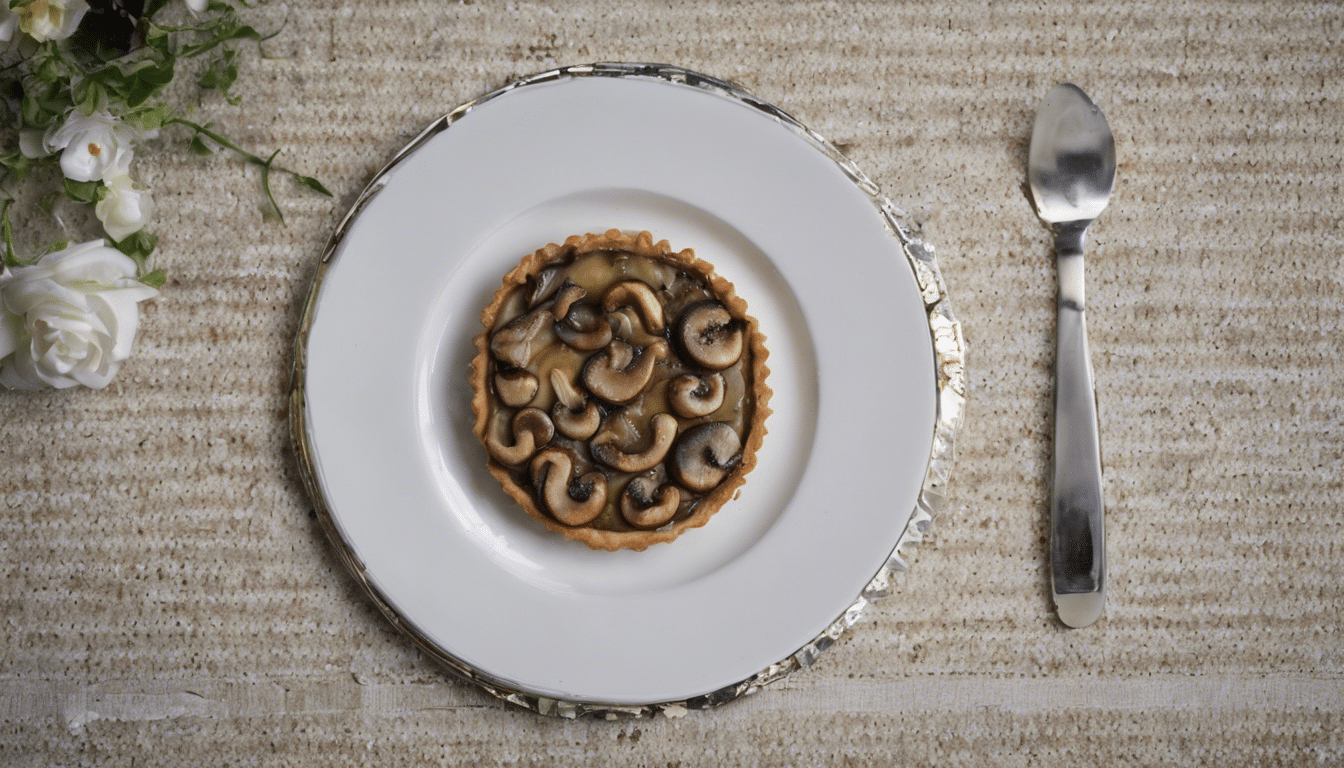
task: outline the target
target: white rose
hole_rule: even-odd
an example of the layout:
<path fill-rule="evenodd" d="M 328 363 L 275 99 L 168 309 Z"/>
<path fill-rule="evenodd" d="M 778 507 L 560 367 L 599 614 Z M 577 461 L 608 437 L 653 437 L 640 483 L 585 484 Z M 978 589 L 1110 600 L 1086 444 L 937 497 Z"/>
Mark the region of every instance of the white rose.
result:
<path fill-rule="evenodd" d="M 95 214 L 102 223 L 108 235 L 119 242 L 144 227 L 153 203 L 148 190 L 135 189 L 129 175 L 122 175 L 106 181 L 106 193 L 104 198 L 95 204 Z"/>
<path fill-rule="evenodd" d="M 130 354 L 139 321 L 139 302 L 156 296 L 159 291 L 136 280 L 136 264 L 129 257 L 97 240 L 43 256 L 35 265 L 14 268 L 0 279 L 0 375 L 0 384 L 13 389 L 67 388 L 77 384 L 97 389 L 107 385 Z"/>
<path fill-rule="evenodd" d="M 53 132 L 45 142 L 51 151 L 62 150 L 60 164 L 64 176 L 73 181 L 87 181 L 106 180 L 127 174 L 134 153 L 132 144 L 139 135 L 137 131 L 105 111 L 86 116 L 76 111 L 70 114 L 64 124 Z"/>
<path fill-rule="evenodd" d="M 82 0 L 34 0 L 18 9 L 19 28 L 38 42 L 64 39 L 72 35 L 88 9 L 88 5 Z"/>
<path fill-rule="evenodd" d="M 205 11 L 208 5 L 209 0 L 185 0 L 189 9 L 195 13 L 200 13 Z"/>

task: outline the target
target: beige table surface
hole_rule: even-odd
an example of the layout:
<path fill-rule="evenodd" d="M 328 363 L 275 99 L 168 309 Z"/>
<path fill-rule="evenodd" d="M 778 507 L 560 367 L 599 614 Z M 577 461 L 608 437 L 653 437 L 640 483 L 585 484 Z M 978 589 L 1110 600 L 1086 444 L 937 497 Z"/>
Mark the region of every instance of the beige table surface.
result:
<path fill-rule="evenodd" d="M 1344 10 L 1336 3 L 1165 2 L 1088 4 L 950 2 L 938 5 L 664 2 L 622 7 L 594 3 L 293 1 L 259 3 L 255 17 L 284 33 L 243 57 L 242 106 L 207 100 L 199 112 L 241 141 L 322 178 L 336 202 L 279 184 L 287 224 L 263 220 L 255 172 L 228 158 L 192 159 L 178 134 L 138 165 L 158 201 L 159 262 L 171 279 L 147 312 L 135 356 L 108 391 L 0 395 L 0 765 L 559 765 L 585 761 L 613 765 L 1307 765 L 1344 763 L 1344 590 L 1344 404 L 1341 380 Z M 298 477 L 286 425 L 291 343 L 317 256 L 347 206 L 392 153 L 434 118 L 478 94 L 539 70 L 599 60 L 665 61 L 730 79 L 792 113 L 837 144 L 920 224 L 936 250 L 968 342 L 970 396 L 947 508 L 912 568 L 815 667 L 718 711 L 626 722 L 549 720 L 498 702 L 440 670 L 386 623 L 345 571 L 315 519 Z M 1051 614 L 1045 558 L 1054 278 L 1048 239 L 1023 195 L 1023 166 L 1033 110 L 1049 85 L 1079 82 L 1109 113 L 1121 158 L 1114 200 L 1090 238 L 1088 293 L 1103 432 L 1111 585 L 1107 616 L 1090 630 L 1066 631 Z"/>

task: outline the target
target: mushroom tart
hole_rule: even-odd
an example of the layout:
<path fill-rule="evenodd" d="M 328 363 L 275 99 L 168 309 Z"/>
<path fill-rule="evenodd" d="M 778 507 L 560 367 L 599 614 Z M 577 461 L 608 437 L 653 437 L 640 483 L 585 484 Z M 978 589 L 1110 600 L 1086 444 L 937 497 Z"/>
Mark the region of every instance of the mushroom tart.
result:
<path fill-rule="evenodd" d="M 475 432 L 486 449 L 488 469 L 527 513 L 550 529 L 599 550 L 642 549 L 703 525 L 734 495 L 754 466 L 769 412 L 765 340 L 731 285 L 689 249 L 676 252 L 644 231 L 634 236 L 614 231 L 570 237 L 561 245 L 551 244 L 527 256 L 507 275 L 481 318 L 486 331 L 477 337 L 472 373 Z"/>

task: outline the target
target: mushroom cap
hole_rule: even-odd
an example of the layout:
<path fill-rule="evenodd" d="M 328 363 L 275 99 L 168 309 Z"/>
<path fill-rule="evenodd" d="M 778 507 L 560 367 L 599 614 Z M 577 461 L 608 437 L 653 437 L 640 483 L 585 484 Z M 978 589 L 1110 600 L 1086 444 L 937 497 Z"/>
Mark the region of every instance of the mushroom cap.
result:
<path fill-rule="evenodd" d="M 706 376 L 686 375 L 678 376 L 670 381 L 668 391 L 668 401 L 674 412 L 685 418 L 697 418 L 711 414 L 723 405 L 726 389 L 723 377 L 720 373 L 713 373 Z"/>
<path fill-rule="evenodd" d="M 684 431 L 677 441 L 668 464 L 669 473 L 678 484 L 694 492 L 706 492 L 717 486 L 741 462 L 742 442 L 738 434 L 725 422 L 706 422 Z"/>
<path fill-rule="evenodd" d="M 613 343 L 605 349 L 589 358 L 584 366 L 582 374 L 583 384 L 590 393 L 607 403 L 622 405 L 632 401 L 651 383 L 656 363 L 667 356 L 668 350 L 666 343 L 660 340 L 645 348 L 626 365 L 621 365 L 621 360 L 628 352 L 628 345 Z"/>
<path fill-rule="evenodd" d="M 646 283 L 640 280 L 626 280 L 612 284 L 603 295 L 602 302 L 603 309 L 609 312 L 623 306 L 629 306 L 635 308 L 648 333 L 657 333 L 665 329 L 664 313 L 662 303 L 652 288 Z"/>
<path fill-rule="evenodd" d="M 664 413 L 658 413 L 651 419 L 652 436 L 650 446 L 643 451 L 627 453 L 614 446 L 615 435 L 608 432 L 593 439 L 590 444 L 591 453 L 596 460 L 623 472 L 641 472 L 652 468 L 664 460 L 676 439 L 678 423 L 674 416 Z"/>
<path fill-rule="evenodd" d="M 521 407 L 530 403 L 537 393 L 539 388 L 539 381 L 537 377 L 525 369 L 511 369 L 497 372 L 494 379 L 495 388 L 501 401 L 509 407 Z"/>
<path fill-rule="evenodd" d="M 570 381 L 568 376 L 561 369 L 551 369 L 550 381 L 557 398 L 551 412 L 552 418 L 558 431 L 567 437 L 577 440 L 586 440 L 594 434 L 602 423 L 602 414 L 596 403 L 589 401 Z"/>
<path fill-rule="evenodd" d="M 509 466 L 514 466 L 524 463 L 540 448 L 550 441 L 554 435 L 554 427 L 548 415 L 539 408 L 524 408 L 513 415 L 510 421 L 513 443 L 506 445 L 501 438 L 500 434 L 502 424 L 507 416 L 507 412 L 502 411 L 497 414 L 486 440 L 487 451 L 496 461 Z"/>
<path fill-rule="evenodd" d="M 587 440 L 600 428 L 602 420 L 602 413 L 596 403 L 589 402 L 579 411 L 572 410 L 559 401 L 552 409 L 552 418 L 558 431 L 565 436 L 575 440 Z"/>
<path fill-rule="evenodd" d="M 547 449 L 535 457 L 530 466 L 532 479 L 540 506 L 558 521 L 566 525 L 575 526 L 586 524 L 598 516 L 606 506 L 607 486 L 606 476 L 595 470 L 571 481 L 574 463 L 568 452 L 558 449 Z"/>
<path fill-rule="evenodd" d="M 584 303 L 574 303 L 568 310 L 565 316 L 554 323 L 555 334 L 566 344 L 581 351 L 591 351 L 603 348 L 612 340 L 612 330 L 610 324 L 603 315 L 592 306 Z"/>
<path fill-rule="evenodd" d="M 680 507 L 681 497 L 680 489 L 670 484 L 659 485 L 657 479 L 646 476 L 641 476 L 633 479 L 628 483 L 620 499 L 620 510 L 623 518 L 632 526 L 645 529 L 656 528 L 665 524 L 673 518 Z"/>
<path fill-rule="evenodd" d="M 705 300 L 691 305 L 685 309 L 679 318 L 674 329 L 674 339 L 689 360 L 704 368 L 716 371 L 728 368 L 739 360 L 745 347 L 745 322 L 732 316 L 721 303 L 711 300 Z"/>

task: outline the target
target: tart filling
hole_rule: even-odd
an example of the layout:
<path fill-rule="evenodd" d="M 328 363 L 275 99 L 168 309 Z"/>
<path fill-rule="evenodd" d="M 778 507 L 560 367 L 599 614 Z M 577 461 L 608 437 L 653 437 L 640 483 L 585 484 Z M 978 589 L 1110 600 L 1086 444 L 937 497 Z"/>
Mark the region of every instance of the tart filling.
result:
<path fill-rule="evenodd" d="M 546 527 L 599 549 L 642 549 L 704 524 L 732 496 L 754 466 L 769 411 L 763 338 L 732 286 L 689 249 L 678 252 L 644 232 L 632 237 L 613 229 L 602 235 L 575 236 L 529 255 L 508 275 L 481 317 L 486 331 L 477 338 L 472 377 L 477 434 L 488 453 L 488 468 L 511 497 Z"/>

